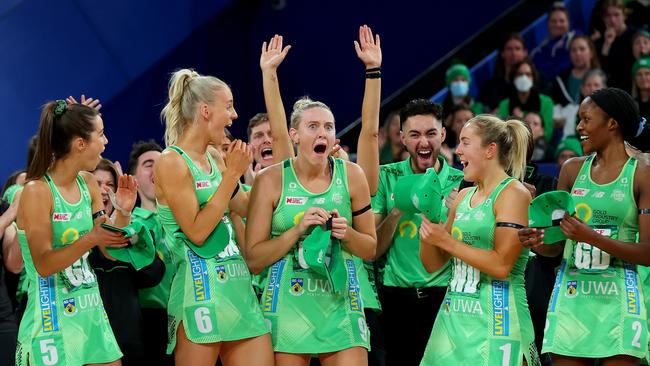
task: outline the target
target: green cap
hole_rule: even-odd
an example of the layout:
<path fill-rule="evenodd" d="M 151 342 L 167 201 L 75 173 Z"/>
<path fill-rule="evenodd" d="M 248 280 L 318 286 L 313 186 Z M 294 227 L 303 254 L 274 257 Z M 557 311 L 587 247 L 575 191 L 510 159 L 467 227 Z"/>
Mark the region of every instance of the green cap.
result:
<path fill-rule="evenodd" d="M 151 234 L 145 225 L 138 221 L 133 221 L 127 227 L 119 228 L 106 224 L 102 224 L 103 227 L 109 230 L 122 232 L 129 239 L 130 243 L 127 247 L 121 248 L 107 248 L 108 253 L 113 257 L 118 260 L 132 264 L 135 269 L 139 270 L 149 265 L 153 262 L 155 254 L 155 247 Z"/>
<path fill-rule="evenodd" d="M 539 228 L 544 229 L 544 235 L 543 242 L 546 244 L 552 244 L 567 239 L 561 230 L 559 224 L 564 216 L 565 212 L 571 215 L 575 215 L 575 205 L 572 197 L 569 192 L 563 191 L 550 191 L 536 197 L 530 204 L 528 212 L 529 218 L 529 227 L 534 228 Z"/>
<path fill-rule="evenodd" d="M 329 273 L 326 261 L 326 257 L 332 243 L 331 230 L 327 230 L 322 224 L 318 226 L 315 226 L 309 235 L 305 237 L 302 243 L 303 255 L 307 266 L 317 273 L 324 276 L 329 277 Z"/>
<path fill-rule="evenodd" d="M 453 65 L 447 69 L 446 74 L 446 85 L 450 85 L 454 78 L 458 76 L 462 76 L 471 84 L 471 78 L 470 71 L 466 65 L 460 63 Z"/>
<path fill-rule="evenodd" d="M 431 222 L 439 223 L 444 198 L 441 192 L 442 191 L 440 181 L 437 174 L 433 168 L 428 168 L 425 174 L 416 174 L 403 176 L 399 178 L 395 186 L 394 193 L 395 205 L 401 212 L 414 214 L 423 213 Z"/>
<path fill-rule="evenodd" d="M 580 142 L 577 138 L 571 136 L 565 138 L 559 143 L 555 153 L 556 161 L 562 151 L 567 150 L 573 151 L 577 156 L 583 156 L 583 151 L 582 146 Z"/>
<path fill-rule="evenodd" d="M 643 56 L 636 60 L 636 61 L 633 65 L 631 74 L 633 78 L 634 78 L 638 70 L 644 68 L 650 68 L 650 56 L 645 55 L 647 56 Z"/>
<path fill-rule="evenodd" d="M 341 264 L 340 251 L 341 245 L 339 240 L 331 237 L 331 220 L 325 225 L 315 226 L 309 235 L 304 238 L 302 242 L 303 257 L 305 261 L 302 265 L 311 269 L 315 272 L 326 278 L 332 289 L 336 292 L 344 289 L 347 281 L 347 277 L 345 269 Z M 330 257 L 328 261 L 328 254 Z"/>
<path fill-rule="evenodd" d="M 5 191 L 2 197 L 3 200 L 11 204 L 13 201 L 15 197 L 16 193 L 24 188 L 22 185 L 15 184 L 10 186 L 5 190 Z"/>
<path fill-rule="evenodd" d="M 230 241 L 230 233 L 227 226 L 228 217 L 224 215 L 222 219 L 201 246 L 197 245 L 190 241 L 189 239 L 180 229 L 174 233 L 174 237 L 185 243 L 197 256 L 207 259 L 214 258 L 226 248 Z"/>

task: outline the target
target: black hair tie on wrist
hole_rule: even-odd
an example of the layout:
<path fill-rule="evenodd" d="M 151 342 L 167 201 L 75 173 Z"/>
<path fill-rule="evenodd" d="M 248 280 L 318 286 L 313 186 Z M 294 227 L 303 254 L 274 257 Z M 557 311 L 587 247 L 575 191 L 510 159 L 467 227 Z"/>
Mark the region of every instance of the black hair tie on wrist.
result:
<path fill-rule="evenodd" d="M 366 69 L 365 72 L 368 73 L 379 72 L 381 71 L 381 67 L 376 67 L 374 68 Z"/>
<path fill-rule="evenodd" d="M 381 72 L 375 72 L 373 73 L 366 73 L 365 76 L 366 79 L 376 79 L 381 78 Z"/>
<path fill-rule="evenodd" d="M 93 221 L 102 216 L 106 215 L 106 214 L 105 210 L 100 210 L 92 214 L 92 219 Z"/>

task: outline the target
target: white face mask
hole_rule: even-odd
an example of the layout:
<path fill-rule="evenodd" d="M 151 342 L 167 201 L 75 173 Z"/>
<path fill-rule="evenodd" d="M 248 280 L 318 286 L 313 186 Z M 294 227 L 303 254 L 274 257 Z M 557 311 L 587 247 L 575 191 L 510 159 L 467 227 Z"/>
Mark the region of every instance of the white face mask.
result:
<path fill-rule="evenodd" d="M 514 83 L 515 88 L 520 92 L 524 93 L 530 91 L 533 85 L 533 83 L 532 79 L 525 75 L 521 75 L 517 77 L 516 77 L 513 83 Z"/>

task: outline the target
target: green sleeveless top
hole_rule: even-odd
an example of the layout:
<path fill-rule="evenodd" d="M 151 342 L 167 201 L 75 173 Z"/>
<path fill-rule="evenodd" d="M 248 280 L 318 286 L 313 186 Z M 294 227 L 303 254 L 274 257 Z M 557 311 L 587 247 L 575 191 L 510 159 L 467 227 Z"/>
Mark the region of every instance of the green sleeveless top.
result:
<path fill-rule="evenodd" d="M 364 292 L 371 292 L 368 285 L 365 289 L 362 282 L 364 275 L 362 261 L 347 251 L 338 240 L 332 240 L 324 259 L 332 278 L 331 285 L 326 277 L 310 268 L 305 258 L 302 244 L 309 230 L 298 241 L 287 254 L 269 268 L 261 301 L 263 313 L 271 329 L 273 346 L 276 352 L 317 354 L 337 351 L 356 346 L 368 348 L 369 336 L 364 315 Z M 273 215 L 271 227 L 271 236 L 276 237 L 298 224 L 309 207 L 320 207 L 330 212 L 334 209 L 352 225 L 352 215 L 345 160 L 329 158 L 332 175 L 329 187 L 322 193 L 312 193 L 302 185 L 295 174 L 292 158 L 282 162 L 282 194 Z"/>
<path fill-rule="evenodd" d="M 330 212 L 334 209 L 338 210 L 340 216 L 348 219 L 348 224 L 352 225 L 352 215 L 350 199 L 347 183 L 347 175 L 344 161 L 339 159 L 330 159 L 332 170 L 332 179 L 329 187 L 324 192 L 316 194 L 309 191 L 302 185 L 296 176 L 293 166 L 293 158 L 283 161 L 283 189 L 278 205 L 273 214 L 271 229 L 271 236 L 276 237 L 293 227 L 299 224 L 307 208 L 317 206 Z M 288 254 L 294 258 L 296 263 L 306 269 L 304 257 L 302 255 L 302 241 L 309 233 L 305 233 L 299 241 L 297 246 L 294 246 Z"/>
<path fill-rule="evenodd" d="M 203 344 L 232 341 L 258 336 L 269 332 L 265 323 L 258 303 L 252 287 L 250 273 L 237 245 L 234 230 L 226 210 L 219 225 L 225 225 L 227 233 L 225 238 L 219 237 L 218 246 L 225 248 L 210 258 L 200 257 L 186 241 L 174 236 L 180 229 L 169 207 L 158 203 L 158 215 L 163 228 L 166 243 L 171 247 L 176 271 L 172 282 L 167 310 L 169 321 L 169 336 L 167 353 L 171 354 L 175 348 L 178 327 L 182 322 L 186 336 L 191 342 Z M 198 203 L 202 207 L 209 202 L 221 182 L 222 176 L 212 158 L 207 154 L 211 169 L 209 175 L 198 168 L 185 152 L 174 145 L 168 148 L 175 151 L 183 157 L 193 177 L 193 183 Z"/>
<path fill-rule="evenodd" d="M 485 223 L 495 223 L 495 217 L 493 209 L 494 202 L 501 191 L 514 179 L 506 178 L 499 184 L 485 201 L 476 207 L 471 207 L 471 199 L 477 188 L 473 187 L 458 205 L 450 234 L 457 240 L 462 241 L 474 247 L 484 249 L 493 249 L 495 225 L 485 225 Z M 452 258 L 452 272 L 449 284 L 449 292 L 467 295 L 477 294 L 482 283 L 488 280 L 487 275 L 468 265 L 458 258 Z M 510 281 L 523 283 L 523 278 L 528 256 L 528 251 L 523 249 L 509 276 Z"/>
<path fill-rule="evenodd" d="M 206 153 L 211 169 L 209 174 L 202 171 L 183 150 L 176 146 L 167 147 L 179 153 L 185 161 L 193 177 L 196 195 L 199 206 L 202 207 L 212 198 L 222 180 L 222 176 L 214 161 L 210 155 Z M 160 221 L 165 231 L 167 243 L 181 242 L 173 238 L 173 234 L 180 231 L 180 227 L 176 221 L 169 207 L 158 203 L 158 213 Z M 221 221 L 227 228 L 229 235 L 229 242 L 221 253 L 218 254 L 219 259 L 228 259 L 234 257 L 242 258 L 235 238 L 235 231 L 228 217 L 228 209 L 226 209 Z M 182 246 L 176 245 L 172 247 L 174 257 L 178 255 L 182 258 L 185 256 Z"/>
<path fill-rule="evenodd" d="M 451 277 L 445 298 L 438 313 L 421 365 L 425 366 L 434 365 L 522 365 L 522 361 L 525 357 L 529 365 L 539 365 L 534 342 L 534 334 L 524 287 L 524 272 L 528 258 L 528 249 L 523 249 L 511 271 L 505 279 L 498 279 L 480 271 L 466 263 L 460 258 L 452 257 Z M 476 248 L 493 250 L 495 237 L 496 219 L 494 212 L 494 204 L 505 187 L 515 179 L 508 177 L 499 184 L 484 202 L 472 208 L 471 199 L 476 192 L 476 187 L 471 188 L 458 205 L 450 234 L 456 239 Z"/>
<path fill-rule="evenodd" d="M 626 242 L 635 242 L 638 231 L 638 209 L 634 198 L 633 183 L 637 162 L 635 158 L 629 158 L 619 175 L 614 181 L 603 185 L 595 183 L 591 177 L 591 168 L 595 155 L 590 155 L 584 162 L 573 185 L 571 193 L 576 205 L 576 216 L 596 230 L 599 234 Z M 613 266 L 623 266 L 622 262 L 597 248 L 585 243 L 568 241 L 565 250 L 564 256 L 569 262 L 569 267 L 582 272 L 592 272 L 611 271 Z"/>
<path fill-rule="evenodd" d="M 550 352 L 567 356 L 600 358 L 615 355 L 628 355 L 642 359 L 647 353 L 648 338 L 645 296 L 635 264 L 623 261 L 588 243 L 566 240 L 562 263 L 558 271 L 552 295 L 549 304 L 542 352 Z M 596 155 L 592 154 L 585 159 L 573 185 L 571 192 L 576 208 L 576 216 L 583 221 L 599 234 L 617 240 L 629 243 L 637 243 L 638 213 L 634 195 L 634 176 L 637 164 L 636 158 L 629 158 L 616 179 L 606 184 L 598 184 L 591 179 L 591 168 Z"/>
<path fill-rule="evenodd" d="M 99 292 L 96 277 L 88 262 L 88 251 L 70 266 L 61 271 L 46 277 L 41 277 L 36 270 L 31 255 L 24 230 L 19 230 L 18 235 L 25 265 L 26 276 L 28 281 L 28 303 L 20 325 L 18 340 L 17 364 L 26 364 L 27 360 L 33 365 L 81 364 L 114 361 L 122 356 L 107 319 Z M 72 244 L 93 229 L 92 210 L 92 200 L 87 186 L 82 176 L 78 175 L 76 179 L 80 192 L 80 199 L 75 203 L 67 202 L 58 190 L 51 178 L 46 174 L 44 178 L 52 192 L 53 204 L 53 211 L 51 219 L 52 231 L 52 246 L 55 250 Z"/>

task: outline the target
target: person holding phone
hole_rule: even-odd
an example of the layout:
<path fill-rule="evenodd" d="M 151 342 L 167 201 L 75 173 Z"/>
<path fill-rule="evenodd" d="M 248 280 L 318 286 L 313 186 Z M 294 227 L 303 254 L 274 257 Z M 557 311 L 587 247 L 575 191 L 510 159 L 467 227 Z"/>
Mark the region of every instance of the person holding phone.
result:
<path fill-rule="evenodd" d="M 68 105 L 64 100 L 48 102 L 43 108 L 40 120 L 36 153 L 27 170 L 28 181 L 23 191 L 17 217 L 18 233 L 28 279 L 30 283 L 28 301 L 20 326 L 16 356 L 16 365 L 90 364 L 120 365 L 122 355 L 108 321 L 99 292 L 96 277 L 88 262 L 89 251 L 94 247 L 124 247 L 127 239 L 121 234 L 104 230 L 100 224 L 107 221 L 97 180 L 88 172 L 94 170 L 108 141 L 104 133 L 103 120 L 95 109 L 81 104 Z M 123 175 L 118 178 L 116 201 L 121 209 L 110 224 L 119 227 L 127 226 L 130 221 L 129 213 L 135 203 L 137 185 L 132 176 Z"/>

